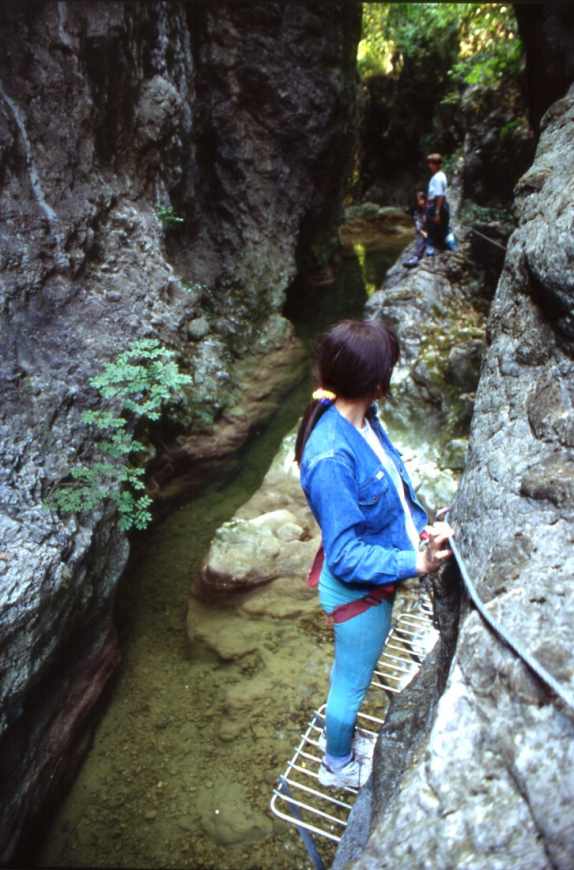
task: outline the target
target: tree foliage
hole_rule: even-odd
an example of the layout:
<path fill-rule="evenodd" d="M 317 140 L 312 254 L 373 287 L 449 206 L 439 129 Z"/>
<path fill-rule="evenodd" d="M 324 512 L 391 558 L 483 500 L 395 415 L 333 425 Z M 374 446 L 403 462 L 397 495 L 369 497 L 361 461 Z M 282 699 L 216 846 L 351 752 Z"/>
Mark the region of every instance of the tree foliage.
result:
<path fill-rule="evenodd" d="M 152 501 L 145 491 L 143 462 L 138 460 L 145 454 L 146 448 L 128 429 L 129 423 L 157 421 L 168 403 L 176 399 L 184 386 L 191 382 L 191 377 L 180 372 L 172 352 L 153 339 L 143 339 L 135 342 L 89 382 L 109 406 L 109 410 L 87 411 L 82 414 L 83 421 L 91 427 L 94 434 L 94 461 L 90 464 L 79 464 L 70 469 L 70 481 L 61 485 L 50 498 L 49 505 L 65 513 L 87 512 L 95 509 L 101 502 L 110 499 L 118 508 L 120 529 L 144 529 L 151 520 L 150 506 Z"/>
<path fill-rule="evenodd" d="M 399 3 L 363 3 L 363 32 L 358 54 L 359 71 L 364 76 L 375 74 L 398 74 L 407 60 L 434 52 L 447 51 L 454 41 L 456 45 L 456 59 L 448 72 L 454 84 L 496 84 L 506 73 L 519 71 L 522 55 L 522 48 L 518 36 L 515 15 L 511 5 L 499 3 Z"/>

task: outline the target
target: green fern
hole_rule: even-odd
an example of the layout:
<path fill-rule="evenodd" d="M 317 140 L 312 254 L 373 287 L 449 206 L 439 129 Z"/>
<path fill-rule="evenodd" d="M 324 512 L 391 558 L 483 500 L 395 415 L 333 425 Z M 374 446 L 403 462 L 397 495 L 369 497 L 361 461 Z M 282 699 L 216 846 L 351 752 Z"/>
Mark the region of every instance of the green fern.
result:
<path fill-rule="evenodd" d="M 164 206 L 158 208 L 156 212 L 158 218 L 163 226 L 167 228 L 168 227 L 177 224 L 184 223 L 184 218 L 176 214 L 176 213 L 172 206 Z"/>
<path fill-rule="evenodd" d="M 83 421 L 93 428 L 97 438 L 95 446 L 96 457 L 91 465 L 78 464 L 70 469 L 70 481 L 60 486 L 49 499 L 49 505 L 65 513 L 78 513 L 92 510 L 109 498 L 118 509 L 120 529 L 145 529 L 151 520 L 150 508 L 152 501 L 145 491 L 143 463 L 136 460 L 145 453 L 145 445 L 134 438 L 128 430 L 128 422 L 158 420 L 168 403 L 175 399 L 183 387 L 191 383 L 191 377 L 180 372 L 172 351 L 164 347 L 156 339 L 142 339 L 135 342 L 89 382 L 102 398 L 110 403 L 113 410 L 87 411 L 82 414 Z"/>

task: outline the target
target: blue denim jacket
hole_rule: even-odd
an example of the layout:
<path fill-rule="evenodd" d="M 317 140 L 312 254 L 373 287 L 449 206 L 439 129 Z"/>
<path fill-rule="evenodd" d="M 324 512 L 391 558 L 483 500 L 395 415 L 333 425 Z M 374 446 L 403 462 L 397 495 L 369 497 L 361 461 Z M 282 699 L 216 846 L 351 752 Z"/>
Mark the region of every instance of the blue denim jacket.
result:
<path fill-rule="evenodd" d="M 332 404 L 323 415 L 314 428 L 305 446 L 300 468 L 301 485 L 322 532 L 326 566 L 334 577 L 347 583 L 377 585 L 393 583 L 416 575 L 416 553 L 406 531 L 403 510 L 397 491 L 380 460 L 357 429 Z M 372 407 L 369 413 L 370 423 L 397 466 L 405 485 L 407 502 L 411 504 L 414 523 L 419 533 L 427 522 L 427 516 L 416 495 L 400 454 L 393 446 Z"/>

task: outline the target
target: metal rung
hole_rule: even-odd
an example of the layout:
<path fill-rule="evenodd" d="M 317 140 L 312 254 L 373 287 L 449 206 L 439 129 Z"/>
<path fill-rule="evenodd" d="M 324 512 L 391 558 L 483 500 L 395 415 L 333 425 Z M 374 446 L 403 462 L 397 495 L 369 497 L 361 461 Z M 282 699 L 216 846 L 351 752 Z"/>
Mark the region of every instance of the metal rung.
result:
<path fill-rule="evenodd" d="M 316 773 L 295 763 L 294 761 L 289 761 L 287 766 L 289 770 L 295 770 L 308 776 L 318 779 L 318 773 Z"/>
<path fill-rule="evenodd" d="M 340 841 L 342 834 L 331 830 L 329 826 L 344 829 L 358 790 L 349 788 L 331 790 L 318 784 L 318 772 L 321 762 L 319 740 L 324 728 L 326 704 L 322 704 L 313 714 L 279 782 L 293 790 L 294 795 L 283 794 L 280 785 L 272 791 L 271 810 L 276 816 L 298 827 L 336 843 Z M 433 611 L 427 592 L 423 592 L 413 608 L 401 614 L 392 627 L 373 675 L 370 691 L 398 694 L 411 682 L 420 668 L 421 662 L 437 642 L 439 635 L 432 621 Z M 370 735 L 377 734 L 384 721 L 381 717 L 359 711 L 357 731 Z M 329 807 L 340 812 L 341 819 L 327 811 Z M 347 800 L 340 799 L 343 794 L 347 796 Z"/>
<path fill-rule="evenodd" d="M 336 806 L 351 810 L 352 805 L 334 797 L 330 794 L 326 794 L 315 789 L 313 789 L 306 785 L 295 780 L 289 779 L 288 777 L 284 777 L 292 787 L 302 790 L 308 794 L 316 796 L 329 803 L 333 803 Z"/>
<path fill-rule="evenodd" d="M 424 644 L 418 643 L 419 637 L 414 638 L 404 637 L 399 636 L 395 635 L 393 639 L 394 641 L 404 645 L 408 649 L 405 651 L 409 651 L 409 649 L 423 649 L 426 651 L 428 645 Z"/>
<path fill-rule="evenodd" d="M 405 671 L 398 675 L 387 671 L 383 669 L 378 669 L 374 671 L 374 675 L 385 682 L 395 686 L 405 687 L 414 677 L 418 671 L 418 667 L 414 667 L 409 671 Z"/>
<path fill-rule="evenodd" d="M 413 623 L 419 625 L 427 625 L 429 621 L 428 615 L 421 613 L 412 613 L 408 612 L 410 613 L 406 613 L 402 616 L 400 621 L 407 623 Z"/>
<path fill-rule="evenodd" d="M 359 712 L 359 718 L 366 719 L 371 721 L 382 726 L 385 720 L 375 716 Z M 361 731 L 366 731 L 370 734 L 378 734 L 378 732 L 372 732 L 367 730 L 359 727 L 358 730 Z"/>
<path fill-rule="evenodd" d="M 420 633 L 420 625 L 414 626 L 406 621 L 401 619 L 394 628 L 395 632 L 399 632 L 411 634 L 416 634 Z"/>
<path fill-rule="evenodd" d="M 404 665 L 408 665 L 408 666 L 412 665 L 412 661 L 409 659 L 407 659 L 403 656 L 395 656 L 391 653 L 386 651 L 388 650 L 386 646 L 379 661 L 381 661 L 384 659 L 391 659 L 395 662 L 399 662 Z"/>
<path fill-rule="evenodd" d="M 275 790 L 270 805 L 271 810 L 275 815 L 291 824 L 295 824 L 298 827 L 302 827 L 311 832 L 331 840 L 336 843 L 340 842 L 341 837 L 334 834 L 324 828 L 318 827 L 299 818 L 291 814 L 287 814 L 279 809 L 277 805 L 277 800 L 288 800 L 282 795 Z M 314 812 L 311 808 L 310 812 Z"/>
<path fill-rule="evenodd" d="M 387 658 L 384 654 L 379 660 L 378 664 L 379 666 L 383 665 L 390 670 L 396 670 L 400 672 L 410 671 L 412 667 L 413 662 L 406 662 L 402 660 L 398 660 L 398 664 L 394 664 L 387 661 Z"/>
<path fill-rule="evenodd" d="M 310 761 L 314 761 L 320 764 L 321 758 L 317 758 L 317 757 L 312 755 L 307 752 L 300 750 L 299 755 L 310 760 Z M 305 742 L 309 742 L 311 741 L 307 741 Z"/>
<path fill-rule="evenodd" d="M 418 631 L 414 631 L 406 629 L 407 628 L 397 627 L 395 633 L 399 640 L 403 638 L 406 638 L 408 642 L 413 642 L 423 641 L 425 636 Z"/>
<path fill-rule="evenodd" d="M 279 794 L 282 799 L 288 802 L 296 805 L 300 807 L 311 811 L 315 814 L 335 824 L 345 827 L 347 822 L 318 809 L 304 802 L 291 797 L 284 796 Z M 348 805 L 349 811 L 353 806 Z"/>
<path fill-rule="evenodd" d="M 409 648 L 417 645 L 412 639 L 405 637 L 401 637 L 397 634 L 394 634 L 389 640 L 388 645 L 384 648 L 387 649 L 387 646 L 391 649 L 402 653 L 409 652 Z"/>
<path fill-rule="evenodd" d="M 389 669 L 393 669 L 401 671 L 409 670 L 417 664 L 410 658 L 406 658 L 397 656 L 391 656 L 388 654 L 384 653 L 378 661 L 378 666 L 384 666 Z"/>
<path fill-rule="evenodd" d="M 395 694 L 396 693 L 400 693 L 404 687 L 392 687 L 385 684 L 377 682 L 378 681 L 373 680 L 371 684 L 373 686 Z"/>
<path fill-rule="evenodd" d="M 406 671 L 392 672 L 397 670 L 395 669 L 391 670 L 390 668 L 387 668 L 379 662 L 373 672 L 375 674 L 382 675 L 392 680 L 400 680 L 406 676 L 412 671 Z"/>
<path fill-rule="evenodd" d="M 418 619 L 409 618 L 404 620 L 403 625 L 408 627 L 417 629 L 425 634 L 427 633 L 430 620 L 426 617 Z"/>

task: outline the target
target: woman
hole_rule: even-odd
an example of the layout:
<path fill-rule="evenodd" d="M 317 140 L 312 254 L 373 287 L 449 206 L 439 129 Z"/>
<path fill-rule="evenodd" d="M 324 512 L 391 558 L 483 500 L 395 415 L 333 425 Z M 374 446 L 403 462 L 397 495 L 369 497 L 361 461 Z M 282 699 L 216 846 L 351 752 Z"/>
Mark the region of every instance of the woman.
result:
<path fill-rule="evenodd" d="M 367 780 L 371 762 L 364 748 L 353 737 L 358 711 L 368 688 L 390 626 L 394 585 L 405 579 L 437 570 L 450 555 L 446 541 L 450 531 L 444 522 L 427 528 L 428 545 L 420 550 L 420 534 L 428 520 L 416 495 L 400 456 L 383 429 L 372 402 L 388 395 L 392 371 L 399 355 L 398 341 L 392 330 L 380 320 L 360 321 L 346 320 L 333 327 L 321 340 L 317 361 L 321 387 L 302 419 L 296 442 L 296 458 L 300 465 L 301 485 L 321 529 L 325 556 L 319 583 L 321 607 L 334 619 L 335 655 L 326 712 L 326 751 L 318 774 L 322 785 L 359 787 Z"/>

